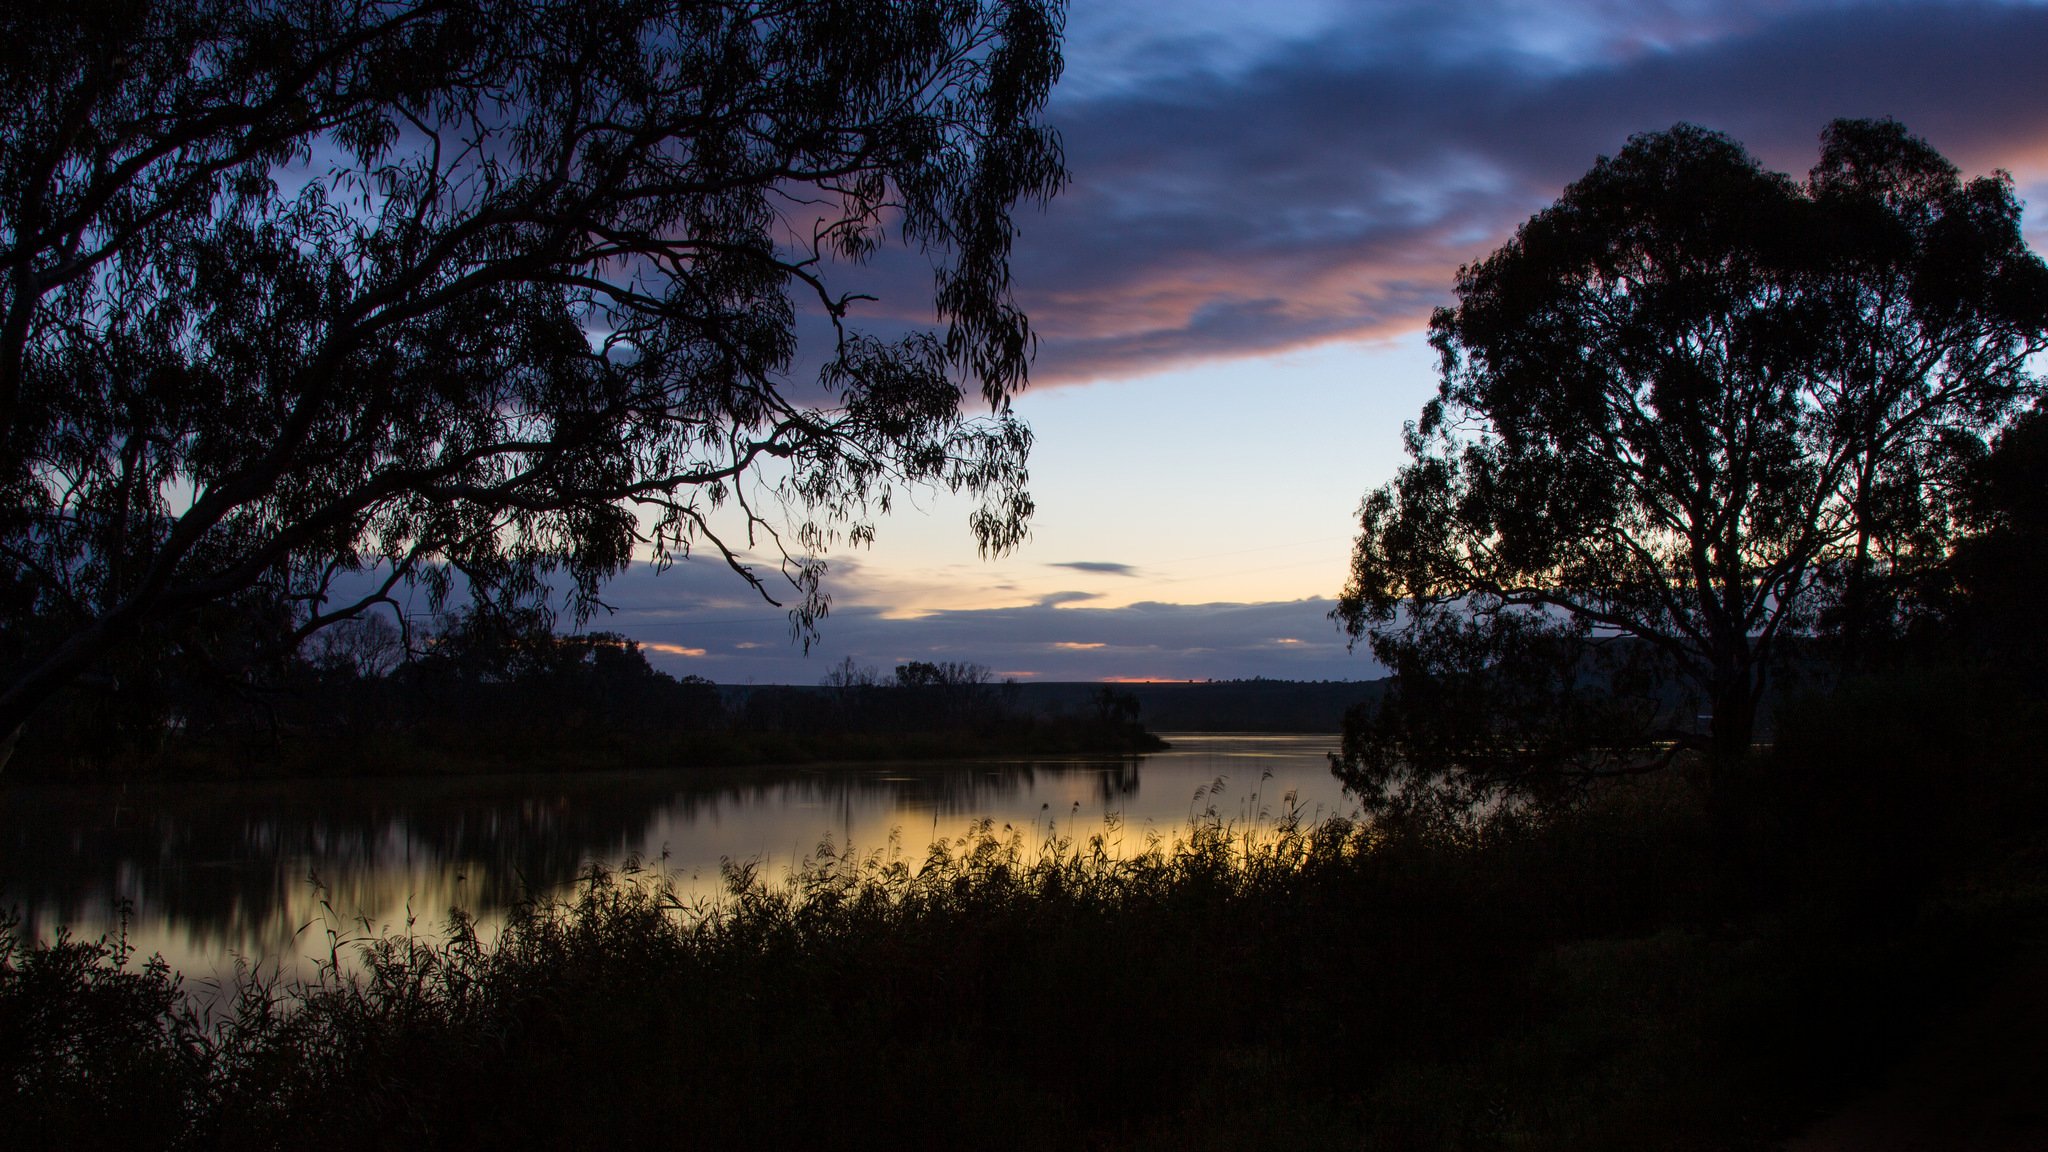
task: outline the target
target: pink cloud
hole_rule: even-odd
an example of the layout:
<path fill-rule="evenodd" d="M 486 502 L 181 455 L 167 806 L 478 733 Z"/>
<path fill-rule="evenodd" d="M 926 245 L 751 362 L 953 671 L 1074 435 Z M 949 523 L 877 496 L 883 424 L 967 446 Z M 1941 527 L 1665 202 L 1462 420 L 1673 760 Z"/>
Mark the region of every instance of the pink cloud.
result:
<path fill-rule="evenodd" d="M 649 651 L 670 655 L 690 657 L 704 657 L 707 653 L 707 649 L 700 647 L 689 647 L 671 643 L 659 642 L 643 642 L 642 646 Z"/>

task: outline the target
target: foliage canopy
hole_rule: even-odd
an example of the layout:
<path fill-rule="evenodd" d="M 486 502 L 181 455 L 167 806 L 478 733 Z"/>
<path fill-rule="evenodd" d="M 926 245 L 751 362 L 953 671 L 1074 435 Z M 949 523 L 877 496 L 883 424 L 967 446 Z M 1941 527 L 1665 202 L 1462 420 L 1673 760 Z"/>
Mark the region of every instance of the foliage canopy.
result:
<path fill-rule="evenodd" d="M 1430 338 L 1441 357 L 1441 389 L 1406 435 L 1409 464 L 1365 499 L 1348 582 L 1335 618 L 1398 673 L 1388 709 L 1353 726 L 1344 771 L 1370 791 L 1400 772 L 1585 771 L 1594 763 L 1564 748 L 1682 736 L 1672 700 L 1644 687 L 1675 676 L 1711 714 L 1711 745 L 1723 756 L 1748 748 L 1771 669 L 1795 638 L 1827 631 L 1851 637 L 1883 625 L 1886 589 L 1945 556 L 1958 528 L 1957 479 L 1994 431 L 2042 387 L 2028 360 L 2048 343 L 2048 269 L 2023 241 L 2011 180 L 2002 173 L 1967 181 L 1935 150 L 1892 121 L 1834 121 L 1823 134 L 1820 160 L 1803 183 L 1765 170 L 1732 139 L 1689 125 L 1632 138 L 1618 156 L 1603 159 L 1488 259 L 1459 271 L 1456 304 L 1433 315 Z M 1557 743 L 1499 711 L 1429 717 L 1474 697 L 1445 687 L 1482 684 L 1491 703 L 1512 699 L 1550 735 L 1580 724 L 1579 736 Z"/>
<path fill-rule="evenodd" d="M 664 561 L 704 547 L 767 593 L 748 559 L 760 547 L 790 583 L 793 626 L 806 633 L 827 608 L 819 556 L 833 542 L 864 542 L 900 485 L 940 485 L 981 497 L 970 527 L 986 549 L 1013 546 L 1032 508 L 1025 486 L 1029 430 L 1009 411 L 1034 343 L 1008 277 L 1015 205 L 1055 194 L 1065 177 L 1058 140 L 1037 118 L 1060 69 L 1058 0 L 835 0 L 807 4 L 619 2 L 104 0 L 7 7 L 0 93 L 15 111 L 0 128 L 0 531 L 7 651 L 0 731 L 14 731 L 43 698 L 124 647 L 194 645 L 195 620 L 243 599 L 287 606 L 288 631 L 304 635 L 417 581 L 438 601 L 463 581 L 482 599 L 532 599 L 564 575 L 580 612 L 640 547 Z M 935 330 L 859 327 L 855 267 L 898 239 L 931 257 Z M 963 417 L 966 389 L 977 387 L 991 415 Z"/>

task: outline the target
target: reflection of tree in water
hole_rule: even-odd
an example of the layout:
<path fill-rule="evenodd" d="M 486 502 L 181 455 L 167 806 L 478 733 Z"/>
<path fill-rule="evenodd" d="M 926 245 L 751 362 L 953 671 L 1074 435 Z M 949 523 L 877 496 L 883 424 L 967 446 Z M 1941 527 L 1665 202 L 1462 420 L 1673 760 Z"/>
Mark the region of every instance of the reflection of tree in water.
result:
<path fill-rule="evenodd" d="M 817 798 L 829 801 L 887 801 L 906 811 L 970 818 L 986 815 L 997 802 L 1013 799 L 1036 788 L 1042 778 L 1093 777 L 1096 797 L 1112 808 L 1119 799 L 1137 794 L 1140 758 L 1119 759 L 1012 762 L 938 766 L 926 764 L 897 765 L 851 777 L 821 775 L 815 778 L 820 787 Z"/>
<path fill-rule="evenodd" d="M 451 902 L 488 917 L 527 896 L 568 885 L 593 861 L 616 863 L 643 846 L 658 821 L 687 829 L 738 805 L 793 808 L 806 803 L 850 810 L 886 805 L 945 816 L 976 816 L 1051 779 L 1092 774 L 1096 793 L 1108 807 L 1138 791 L 1137 760 L 891 765 L 828 771 L 786 769 L 715 773 L 613 773 L 569 776 L 206 785 L 125 790 L 18 788 L 0 792 L 0 906 L 21 905 L 43 936 L 60 924 L 105 922 L 122 896 L 201 943 L 261 954 L 287 944 L 325 896 L 336 928 L 360 911 L 411 905 L 423 925 L 437 924 Z"/>
<path fill-rule="evenodd" d="M 23 901 L 60 919 L 100 918 L 116 896 L 124 896 L 200 935 L 232 941 L 262 934 L 313 873 L 335 889 L 330 900 L 341 917 L 377 904 L 378 875 L 403 888 L 419 873 L 461 873 L 468 907 L 480 913 L 499 909 L 527 894 L 571 882 L 584 863 L 619 856 L 659 812 L 684 796 L 686 808 L 699 798 L 670 775 L 432 782 L 396 781 L 170 790 L 131 796 L 69 794 L 7 796 L 0 881 L 8 901 Z M 766 780 L 716 789 L 723 793 L 774 786 Z M 428 918 L 446 909 L 423 909 Z"/>

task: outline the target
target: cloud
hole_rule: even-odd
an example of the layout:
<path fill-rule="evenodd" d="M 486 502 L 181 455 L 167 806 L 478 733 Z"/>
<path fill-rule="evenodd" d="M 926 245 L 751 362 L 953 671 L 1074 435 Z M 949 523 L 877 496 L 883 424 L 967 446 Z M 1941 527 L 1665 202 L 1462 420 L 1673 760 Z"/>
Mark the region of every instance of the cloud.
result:
<path fill-rule="evenodd" d="M 687 595 L 689 584 L 718 574 L 684 575 L 680 567 L 659 577 L 636 569 L 614 583 L 619 610 L 600 626 L 642 642 L 656 666 L 701 675 L 726 683 L 815 683 L 844 658 L 885 670 L 910 659 L 979 663 L 1020 679 L 1093 681 L 1119 677 L 1179 680 L 1261 676 L 1284 679 L 1372 679 L 1383 673 L 1367 653 L 1352 654 L 1328 616 L 1334 602 L 1323 598 L 1269 603 L 1184 605 L 1147 602 L 1116 608 L 1092 607 L 1065 599 L 1007 608 L 939 610 L 911 618 L 892 618 L 884 606 L 858 605 L 833 609 L 810 652 L 790 640 L 786 621 L 773 613 L 730 608 L 679 615 L 658 606 L 665 584 L 676 582 L 676 594 Z"/>
<path fill-rule="evenodd" d="M 1096 561 L 1072 561 L 1068 562 L 1051 562 L 1047 566 L 1067 569 L 1096 574 L 1103 574 L 1133 577 L 1139 575 L 1139 571 L 1135 566 L 1123 563 Z"/>
<path fill-rule="evenodd" d="M 671 643 L 659 642 L 646 642 L 641 645 L 647 652 L 688 657 L 704 657 L 707 653 L 707 649 L 700 647 L 688 647 Z"/>
<path fill-rule="evenodd" d="M 1227 69 L 1162 70 L 1149 54 L 1144 84 L 1099 84 L 1055 107 L 1076 183 L 1041 216 L 1023 216 L 1017 281 L 1043 344 L 1034 379 L 1069 382 L 1146 372 L 1186 361 L 1267 353 L 1312 343 L 1410 332 L 1447 298 L 1457 266 L 1485 255 L 1603 154 L 1613 154 L 1631 134 L 1690 120 L 1729 132 L 1771 165 L 1797 172 L 1811 164 L 1820 127 L 1836 116 L 1896 116 L 1972 172 L 2048 154 L 2048 9 L 1995 3 L 1755 4 L 1723 6 L 1672 3 L 1632 9 L 1599 3 L 1548 5 L 1533 19 L 1528 5 L 1375 5 Z"/>
<path fill-rule="evenodd" d="M 1036 603 L 1041 607 L 1055 607 L 1065 604 L 1078 603 L 1101 599 L 1103 595 L 1099 593 L 1080 591 L 1058 591 L 1040 597 Z"/>
<path fill-rule="evenodd" d="M 1329 614 L 1335 602 L 1324 597 L 1259 603 L 1176 604 L 1147 602 L 1112 608 L 1086 606 L 1091 593 L 1057 593 L 1035 604 L 991 609 L 943 609 L 908 618 L 894 617 L 883 603 L 834 606 L 808 650 L 792 632 L 786 613 L 764 603 L 724 595 L 735 577 L 721 565 L 691 560 L 657 573 L 652 565 L 638 563 L 606 584 L 604 610 L 582 625 L 583 630 L 614 633 L 639 642 L 654 666 L 728 683 L 817 683 L 843 659 L 885 669 L 910 659 L 979 663 L 1020 679 L 1095 681 L 1118 677 L 1173 680 L 1263 677 L 1305 680 L 1363 680 L 1384 673 L 1366 652 L 1351 653 Z"/>

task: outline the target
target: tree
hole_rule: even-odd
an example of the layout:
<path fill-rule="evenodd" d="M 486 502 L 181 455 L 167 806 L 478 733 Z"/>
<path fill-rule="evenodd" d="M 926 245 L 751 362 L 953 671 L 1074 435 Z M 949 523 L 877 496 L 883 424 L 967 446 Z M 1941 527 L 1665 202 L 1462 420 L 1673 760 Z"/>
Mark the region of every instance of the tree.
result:
<path fill-rule="evenodd" d="M 1968 534 L 1958 541 L 1945 565 L 1927 576 L 1916 600 L 1928 618 L 1920 622 L 1950 654 L 1989 669 L 2004 678 L 2037 688 L 2048 682 L 2048 615 L 2042 609 L 2040 589 L 2048 574 L 2048 409 L 2038 406 L 2003 430 L 1990 454 L 1972 463 L 1965 476 L 1963 508 Z"/>
<path fill-rule="evenodd" d="M 396 669 L 405 655 L 400 631 L 382 614 L 368 614 L 340 621 L 320 631 L 306 647 L 306 654 L 315 668 L 345 680 L 369 680 L 382 678 Z"/>
<path fill-rule="evenodd" d="M 1631 138 L 1485 260 L 1458 273 L 1455 305 L 1435 312 L 1430 337 L 1442 360 L 1440 392 L 1406 434 L 1409 463 L 1361 504 L 1361 531 L 1335 619 L 1391 665 L 1423 670 L 1454 641 L 1496 675 L 1515 674 L 1488 660 L 1531 645 L 1475 642 L 1490 633 L 1544 633 L 1551 685 L 1583 687 L 1606 673 L 1587 661 L 1601 649 L 1653 656 L 1711 710 L 1710 747 L 1724 760 L 1748 749 L 1771 670 L 1789 643 L 1825 625 L 1868 627 L 1877 586 L 1942 558 L 1956 527 L 1956 470 L 2019 405 L 2042 390 L 2027 361 L 2048 342 L 2048 270 L 2023 241 L 2010 179 L 2003 174 L 1966 181 L 1932 148 L 1891 121 L 1836 121 L 1823 133 L 1821 159 L 1804 184 L 1764 170 L 1733 140 L 1690 125 Z M 1403 734 L 1395 724 L 1368 733 L 1379 754 L 1347 748 L 1349 770 L 1362 779 L 1401 760 Z M 1497 718 L 1466 715 L 1467 727 L 1487 727 Z"/>
<path fill-rule="evenodd" d="M 978 689 L 993 683 L 993 675 L 987 667 L 976 663 L 945 661 L 939 662 L 911 661 L 896 667 L 894 674 L 896 686 L 909 688 Z"/>
<path fill-rule="evenodd" d="M 1586 780 L 1651 771 L 1669 764 L 1679 746 L 1665 738 L 1672 716 L 1662 677 L 1669 664 L 1644 645 L 1593 636 L 1587 623 L 1492 604 L 1469 611 L 1425 611 L 1408 626 L 1375 636 L 1372 650 L 1390 671 L 1390 683 L 1378 698 L 1355 704 L 1346 711 L 1337 762 L 1340 777 L 1381 818 L 1440 815 L 1439 802 L 1453 812 L 1472 811 L 1508 784 L 1525 800 L 1571 799 Z"/>
<path fill-rule="evenodd" d="M 465 582 L 476 598 L 536 599 L 565 579 L 580 617 L 639 547 L 663 562 L 705 548 L 771 598 L 747 548 L 764 547 L 789 584 L 793 628 L 805 635 L 828 609 L 820 557 L 833 543 L 865 543 L 901 485 L 939 485 L 981 497 L 970 526 L 985 550 L 1011 547 L 1025 530 L 1028 429 L 1010 412 L 1034 343 L 1007 272 L 1016 204 L 1053 195 L 1065 178 L 1057 138 L 1037 120 L 1061 65 L 1059 0 L 865 0 L 494 4 L 475 0 L 106 0 L 7 7 L 0 91 L 14 112 L 0 128 L 0 578 L 8 638 L 0 733 L 14 732 L 50 694 L 125 647 L 174 633 L 204 607 L 252 594 L 290 608 L 290 642 L 420 583 L 437 603 Z M 862 328 L 859 266 L 898 239 L 932 260 L 934 328 Z M 977 387 L 990 415 L 963 416 L 966 388 Z"/>

